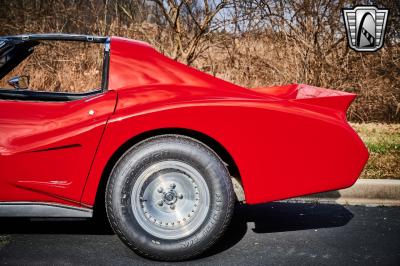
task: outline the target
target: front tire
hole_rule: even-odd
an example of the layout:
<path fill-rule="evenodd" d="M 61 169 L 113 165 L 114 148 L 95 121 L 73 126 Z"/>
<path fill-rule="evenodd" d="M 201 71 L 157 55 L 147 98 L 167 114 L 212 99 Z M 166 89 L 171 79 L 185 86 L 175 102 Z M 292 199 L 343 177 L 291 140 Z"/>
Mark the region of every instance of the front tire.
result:
<path fill-rule="evenodd" d="M 198 256 L 214 244 L 221 236 L 230 222 L 234 205 L 234 193 L 229 173 L 220 158 L 209 148 L 203 144 L 188 137 L 177 135 L 162 135 L 140 142 L 125 153 L 115 166 L 112 172 L 106 188 L 106 210 L 112 227 L 118 236 L 135 252 L 152 259 L 174 261 L 184 260 Z"/>

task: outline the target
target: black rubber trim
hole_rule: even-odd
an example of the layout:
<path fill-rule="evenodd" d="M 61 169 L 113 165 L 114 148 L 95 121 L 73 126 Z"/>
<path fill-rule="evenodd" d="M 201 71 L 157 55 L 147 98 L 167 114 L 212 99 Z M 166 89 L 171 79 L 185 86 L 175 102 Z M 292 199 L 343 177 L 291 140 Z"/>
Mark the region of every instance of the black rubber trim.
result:
<path fill-rule="evenodd" d="M 85 42 L 104 43 L 107 41 L 108 37 L 100 36 L 85 35 L 79 34 L 68 34 L 52 33 L 49 33 L 45 34 L 28 34 L 18 35 L 4 36 L 0 36 L 0 39 L 19 40 L 25 41 L 30 40 L 38 40 L 36 41 L 44 40 L 75 41 Z"/>
<path fill-rule="evenodd" d="M 98 90 L 90 92 L 84 93 L 73 93 L 51 92 L 34 91 L 26 90 L 0 90 L 0 100 L 13 100 L 36 101 L 40 101 L 57 102 L 70 101 L 82 99 L 91 96 L 97 95 L 102 93 L 102 90 Z"/>
<path fill-rule="evenodd" d="M 93 215 L 93 210 L 89 208 L 77 207 L 62 204 L 42 202 L 0 202 L 0 217 L 53 217 L 86 218 L 91 218 Z"/>
<path fill-rule="evenodd" d="M 101 84 L 101 88 L 103 92 L 107 91 L 108 89 L 109 72 L 110 56 L 110 38 L 107 38 L 107 40 L 105 43 L 103 59 L 102 78 Z"/>

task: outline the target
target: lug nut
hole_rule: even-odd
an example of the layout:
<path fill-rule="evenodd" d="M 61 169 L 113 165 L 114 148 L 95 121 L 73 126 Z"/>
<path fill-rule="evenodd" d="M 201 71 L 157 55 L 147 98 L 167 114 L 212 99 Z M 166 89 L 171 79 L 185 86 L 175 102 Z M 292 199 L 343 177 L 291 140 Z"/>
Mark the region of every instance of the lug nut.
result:
<path fill-rule="evenodd" d="M 160 193 L 162 193 L 163 192 L 163 188 L 161 187 L 160 187 L 156 190 Z"/>
<path fill-rule="evenodd" d="M 171 183 L 170 186 L 171 189 L 174 189 L 176 187 L 175 183 Z"/>
<path fill-rule="evenodd" d="M 181 193 L 179 193 L 178 196 L 179 199 L 183 199 L 183 194 Z"/>
<path fill-rule="evenodd" d="M 170 209 L 174 210 L 175 209 L 175 205 L 170 205 Z"/>
<path fill-rule="evenodd" d="M 164 201 L 160 200 L 156 203 L 160 206 L 163 206 L 163 202 Z"/>

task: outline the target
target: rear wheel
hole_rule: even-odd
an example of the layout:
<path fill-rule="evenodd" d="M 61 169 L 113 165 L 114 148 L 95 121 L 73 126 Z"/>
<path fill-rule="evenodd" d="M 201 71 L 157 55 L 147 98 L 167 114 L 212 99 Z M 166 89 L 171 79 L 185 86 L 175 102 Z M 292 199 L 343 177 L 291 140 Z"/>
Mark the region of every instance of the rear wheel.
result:
<path fill-rule="evenodd" d="M 138 253 L 153 259 L 166 260 L 185 260 L 199 255 L 215 243 L 229 224 L 232 214 L 234 203 L 234 192 L 228 171 L 218 156 L 205 145 L 193 139 L 177 135 L 165 135 L 148 139 L 136 145 L 126 152 L 113 169 L 106 190 L 106 208 L 111 225 L 120 238 L 132 249 Z"/>

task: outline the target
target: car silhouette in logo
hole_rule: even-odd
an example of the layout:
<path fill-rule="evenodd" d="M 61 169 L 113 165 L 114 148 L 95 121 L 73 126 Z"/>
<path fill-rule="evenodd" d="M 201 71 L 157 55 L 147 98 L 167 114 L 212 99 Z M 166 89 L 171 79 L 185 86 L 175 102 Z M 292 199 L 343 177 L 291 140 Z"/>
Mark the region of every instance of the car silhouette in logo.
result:
<path fill-rule="evenodd" d="M 351 48 L 357 51 L 363 51 L 370 52 L 379 50 L 383 46 L 385 29 L 388 13 L 388 9 L 379 9 L 374 6 L 358 6 L 353 9 L 343 9 L 344 20 L 346 28 L 348 43 Z"/>

